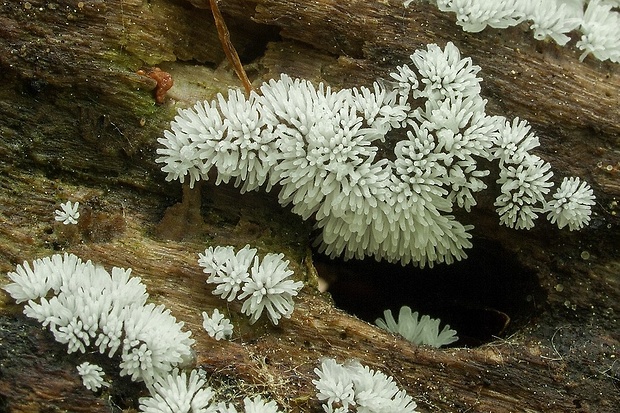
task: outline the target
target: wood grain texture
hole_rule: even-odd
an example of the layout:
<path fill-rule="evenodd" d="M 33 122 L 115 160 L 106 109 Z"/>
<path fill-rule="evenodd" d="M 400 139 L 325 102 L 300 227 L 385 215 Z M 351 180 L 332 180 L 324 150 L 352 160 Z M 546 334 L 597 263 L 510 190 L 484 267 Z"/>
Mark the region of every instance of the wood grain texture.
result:
<path fill-rule="evenodd" d="M 620 313 L 618 203 L 620 196 L 620 72 L 617 65 L 589 59 L 578 62 L 579 51 L 533 40 L 526 27 L 463 34 L 450 16 L 428 3 L 413 3 L 405 10 L 400 1 L 223 0 L 218 2 L 245 68 L 255 85 L 284 73 L 341 88 L 368 84 L 406 62 L 410 53 L 429 43 L 453 42 L 482 69 L 483 91 L 489 113 L 528 119 L 542 140 L 538 153 L 552 164 L 557 176 L 578 175 L 591 183 L 598 200 L 591 227 L 579 232 L 560 231 L 542 222 L 529 233 L 499 227 L 490 199 L 480 198 L 480 207 L 464 220 L 475 225 L 474 237 L 501 247 L 501 252 L 533 275 L 536 285 L 526 297 L 537 300 L 527 318 L 514 321 L 506 335 L 479 346 L 438 350 L 414 347 L 335 307 L 328 295 L 319 293 L 309 250 L 313 238 L 311 226 L 278 205 L 274 192 L 239 195 L 235 187 L 202 185 L 202 206 L 179 216 L 170 226 L 195 225 L 196 232 L 182 240 L 157 230 L 166 209 L 181 200 L 181 185 L 166 182 L 155 161 L 157 140 L 177 109 L 239 84 L 226 63 L 206 0 L 154 0 L 34 1 L 1 3 L 0 8 L 0 243 L 0 272 L 5 273 L 23 261 L 67 251 L 105 265 L 127 267 L 143 279 L 154 302 L 164 304 L 194 332 L 197 365 L 209 372 L 213 384 L 226 389 L 226 394 L 258 393 L 270 396 L 292 411 L 321 411 L 311 381 L 320 358 L 354 359 L 389 374 L 414 397 L 422 412 L 612 412 L 620 403 L 618 358 L 620 342 L 617 320 Z M 99 395 L 83 388 L 74 367 L 86 356 L 69 355 L 2 293 L 0 344 L 0 410 L 14 412 L 61 411 L 134 411 L 145 388 L 120 381 Z M 210 245 L 255 245 L 261 253 L 284 252 L 298 279 L 306 281 L 292 317 L 275 328 L 263 320 L 251 327 L 240 313 L 240 303 L 227 304 L 213 296 L 196 261 L 197 253 Z M 225 309 L 238 327 L 231 342 L 214 342 L 201 329 L 201 310 Z M 154 65 L 171 74 L 175 82 L 163 106 L 154 103 L 154 81 L 135 72 Z M 66 200 L 81 201 L 83 217 L 78 226 L 68 227 L 53 221 L 53 210 Z M 485 269 L 484 254 L 474 254 L 474 284 L 476 264 Z M 113 371 L 112 361 L 100 359 L 104 367 Z M 512 273 L 497 273 L 507 284 Z"/>

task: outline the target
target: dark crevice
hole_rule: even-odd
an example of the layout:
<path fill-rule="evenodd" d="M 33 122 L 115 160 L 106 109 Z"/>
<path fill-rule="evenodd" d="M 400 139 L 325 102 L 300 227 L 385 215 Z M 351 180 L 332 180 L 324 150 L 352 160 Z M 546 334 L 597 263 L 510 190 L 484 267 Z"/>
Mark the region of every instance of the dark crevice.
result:
<path fill-rule="evenodd" d="M 247 64 L 252 62 L 266 53 L 268 43 L 282 41 L 279 27 L 256 23 L 251 21 L 240 21 L 231 19 L 229 16 L 224 16 L 228 27 L 230 31 L 231 41 L 235 47 L 242 63 Z M 252 33 L 252 37 L 249 38 L 241 34 Z"/>
<path fill-rule="evenodd" d="M 539 313 L 545 300 L 545 294 L 535 273 L 525 269 L 499 245 L 490 241 L 477 239 L 468 254 L 469 258 L 451 265 L 439 264 L 431 268 L 420 269 L 411 265 L 405 266 L 376 261 L 371 258 L 360 260 L 331 260 L 320 254 L 315 254 L 315 263 L 319 276 L 326 280 L 329 285 L 328 291 L 338 307 L 362 319 L 372 323 L 389 308 L 396 317 L 401 306 L 406 305 L 419 313 L 442 319 L 442 326 L 447 323 L 458 332 L 460 339 L 455 345 L 462 346 L 475 346 L 491 341 L 495 338 L 512 334 Z"/>

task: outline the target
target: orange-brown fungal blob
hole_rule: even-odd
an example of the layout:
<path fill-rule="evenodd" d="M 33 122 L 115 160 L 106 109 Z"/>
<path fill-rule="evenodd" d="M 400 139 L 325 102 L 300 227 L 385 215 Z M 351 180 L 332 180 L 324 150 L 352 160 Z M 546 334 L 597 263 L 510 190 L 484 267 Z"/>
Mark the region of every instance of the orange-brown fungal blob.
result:
<path fill-rule="evenodd" d="M 155 90 L 155 99 L 158 104 L 163 104 L 165 99 L 166 92 L 173 86 L 173 80 L 171 75 L 167 72 L 162 71 L 159 67 L 154 67 L 146 70 L 138 70 L 137 74 L 150 77 L 150 78 L 154 79 L 157 83 Z"/>

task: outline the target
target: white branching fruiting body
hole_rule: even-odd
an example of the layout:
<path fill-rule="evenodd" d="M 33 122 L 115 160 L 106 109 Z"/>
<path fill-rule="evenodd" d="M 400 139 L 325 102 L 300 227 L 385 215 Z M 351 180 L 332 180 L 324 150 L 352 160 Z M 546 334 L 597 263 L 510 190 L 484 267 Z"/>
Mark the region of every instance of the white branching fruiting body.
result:
<path fill-rule="evenodd" d="M 104 373 L 101 367 L 97 365 L 92 364 L 88 362 L 84 362 L 77 366 L 78 373 L 81 377 L 84 385 L 88 390 L 97 391 L 103 386 L 108 387 L 111 385 L 103 379 Z"/>
<path fill-rule="evenodd" d="M 78 352 L 85 353 L 96 348 L 100 353 L 113 357 L 120 349 L 121 375 L 129 375 L 132 380 L 151 383 L 191 357 L 191 346 L 195 341 L 190 338 L 191 332 L 182 331 L 183 323 L 177 321 L 164 307 L 146 303 L 148 295 L 139 277 L 130 277 L 131 269 L 113 268 L 111 274 L 102 267 L 86 262 L 71 254 L 57 255 L 36 260 L 31 265 L 27 262 L 17 267 L 15 272 L 7 273 L 12 282 L 3 288 L 18 302 L 28 301 L 23 313 L 48 327 L 58 342 L 67 344 L 69 353 Z M 84 366 L 80 373 L 89 377 L 88 382 L 94 386 L 94 370 Z"/>
<path fill-rule="evenodd" d="M 416 345 L 424 345 L 431 346 L 436 348 L 456 342 L 458 339 L 456 331 L 451 329 L 449 325 L 445 325 L 443 329 L 439 332 L 440 319 L 432 319 L 427 314 L 420 317 L 416 311 L 412 313 L 410 307 L 404 306 L 399 310 L 398 321 L 394 319 L 391 310 L 384 311 L 384 319 L 380 318 L 376 319 L 375 323 L 383 329 L 400 335 L 409 341 Z"/>
<path fill-rule="evenodd" d="M 77 224 L 80 214 L 78 210 L 79 206 L 79 202 L 72 203 L 70 200 L 65 203 L 60 204 L 61 209 L 55 210 L 55 220 L 61 222 L 66 225 L 73 224 Z"/>
<path fill-rule="evenodd" d="M 488 27 L 501 29 L 514 26 L 526 20 L 537 40 L 553 39 L 557 44 L 564 46 L 570 41 L 569 33 L 575 31 L 581 32 L 581 37 L 576 43 L 576 47 L 583 51 L 579 60 L 584 60 L 587 55 L 592 54 L 596 59 L 620 63 L 620 1 L 616 0 L 435 0 L 440 11 L 455 13 L 458 26 L 469 32 L 479 32 Z M 402 3 L 407 6 L 409 1 Z"/>
<path fill-rule="evenodd" d="M 214 310 L 210 316 L 207 312 L 202 312 L 203 318 L 203 328 L 205 329 L 209 336 L 219 341 L 219 340 L 228 338 L 232 335 L 233 331 L 233 326 L 229 319 L 225 318 L 225 316 L 220 313 L 218 309 L 214 309 Z"/>
<path fill-rule="evenodd" d="M 580 39 L 576 44 L 578 48 L 584 51 L 580 57 L 580 60 L 584 60 L 586 56 L 590 53 L 600 60 L 609 60 L 615 63 L 620 63 L 620 4 L 617 0 L 613 1 L 609 1 L 590 0 L 580 24 L 582 35 Z"/>
<path fill-rule="evenodd" d="M 314 217 L 321 232 L 317 241 L 320 249 L 332 256 L 342 255 L 346 258 L 372 256 L 392 262 L 411 263 L 423 266 L 439 262 L 449 263 L 466 257 L 465 249 L 471 247 L 469 231 L 474 227 L 458 222 L 453 214 L 454 207 L 469 211 L 476 203 L 475 194 L 485 189 L 489 170 L 480 167 L 480 161 L 499 163 L 500 175 L 497 179 L 502 191 L 495 203 L 502 224 L 518 228 L 531 228 L 538 213 L 546 211 L 545 197 L 552 187 L 550 165 L 529 152 L 540 144 L 526 122 L 485 114 L 485 100 L 480 97 L 480 67 L 473 65 L 470 58 L 463 58 L 451 42 L 444 49 L 432 44 L 410 56 L 414 67 L 403 65 L 391 74 L 392 80 L 374 83 L 372 88 L 343 89 L 336 92 L 321 84 L 317 88 L 306 80 L 292 79 L 285 75 L 264 84 L 247 98 L 236 90 L 229 91 L 227 100 L 220 94 L 213 102 L 198 102 L 193 108 L 181 110 L 160 142 L 158 161 L 169 179 L 188 180 L 191 187 L 199 179 L 207 179 L 211 168 L 217 172 L 217 183 L 231 181 L 243 191 L 278 186 L 280 204 L 292 206 L 292 211 L 304 218 Z M 234 299 L 243 281 L 224 271 L 217 271 L 211 276 L 219 281 L 218 292 L 225 298 Z M 402 138 L 393 144 L 393 156 L 380 157 L 377 142 L 395 136 Z M 591 204 L 581 202 L 582 211 L 571 218 L 585 224 Z M 556 209 L 556 214 L 568 214 L 568 209 Z M 570 229 L 582 226 L 575 222 Z"/>
<path fill-rule="evenodd" d="M 323 360 L 320 367 L 314 370 L 318 377 L 313 382 L 318 392 L 317 397 L 323 404 L 324 412 L 331 413 L 363 412 L 374 413 L 392 412 L 407 413 L 415 413 L 417 405 L 405 391 L 400 389 L 391 377 L 362 365 L 356 361 L 350 361 L 345 364 L 340 364 L 333 359 L 329 358 Z"/>
<path fill-rule="evenodd" d="M 226 403 L 215 399 L 216 391 L 211 387 L 206 385 L 205 372 L 200 370 L 192 370 L 189 375 L 185 372 L 174 369 L 168 376 L 159 378 L 150 388 L 151 396 L 139 398 L 140 411 L 146 413 L 236 413 L 240 412 L 249 413 L 281 413 L 275 401 L 264 400 L 259 394 L 253 398 L 245 397 L 243 401 L 244 409 L 239 411 L 232 403 Z"/>
<path fill-rule="evenodd" d="M 590 221 L 590 207 L 595 204 L 594 197 L 592 190 L 585 182 L 581 182 L 578 178 L 573 177 L 564 179 L 553 196 L 553 200 L 549 201 L 546 205 L 543 211 L 548 213 L 547 218 L 553 223 L 557 223 L 558 227 L 563 229 L 567 224 L 571 231 L 580 229 Z"/>
<path fill-rule="evenodd" d="M 217 412 L 215 408 L 211 406 L 214 393 L 213 389 L 205 385 L 205 379 L 200 374 L 199 370 L 192 370 L 188 376 L 186 372 L 180 372 L 175 368 L 170 374 L 158 378 L 151 387 L 151 396 L 140 398 L 140 411 L 147 413 L 184 413 Z"/>
<path fill-rule="evenodd" d="M 288 268 L 289 261 L 283 259 L 285 255 L 269 253 L 260 261 L 256 254 L 256 250 L 247 245 L 236 253 L 232 246 L 222 247 L 209 247 L 199 257 L 198 263 L 209 276 L 206 283 L 217 284 L 212 294 L 219 295 L 229 301 L 236 299 L 244 300 L 241 311 L 250 317 L 250 323 L 255 323 L 266 309 L 271 322 L 277 325 L 281 317 L 290 318 L 294 308 L 293 298 L 303 286 L 303 282 L 290 279 L 294 272 Z M 205 327 L 210 335 L 214 328 L 212 319 L 208 323 L 205 317 Z"/>
<path fill-rule="evenodd" d="M 247 245 L 235 254 L 234 250 L 232 246 L 219 246 L 207 248 L 203 254 L 199 254 L 199 258 L 198 263 L 209 276 L 206 282 L 217 285 L 212 294 L 218 295 L 229 301 L 235 300 L 243 285 L 250 280 L 250 275 L 248 270 L 251 265 L 257 251 Z"/>

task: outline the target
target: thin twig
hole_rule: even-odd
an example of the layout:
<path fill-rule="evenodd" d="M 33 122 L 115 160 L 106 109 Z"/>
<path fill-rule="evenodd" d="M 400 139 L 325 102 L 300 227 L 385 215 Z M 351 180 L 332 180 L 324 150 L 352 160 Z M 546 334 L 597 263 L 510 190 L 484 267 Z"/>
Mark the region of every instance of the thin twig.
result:
<path fill-rule="evenodd" d="M 237 52 L 230 39 L 230 34 L 223 18 L 217 5 L 217 0 L 210 0 L 211 9 L 213 14 L 219 38 L 226 56 L 240 80 L 241 80 L 248 96 L 253 89 L 253 88 L 242 65 Z"/>

